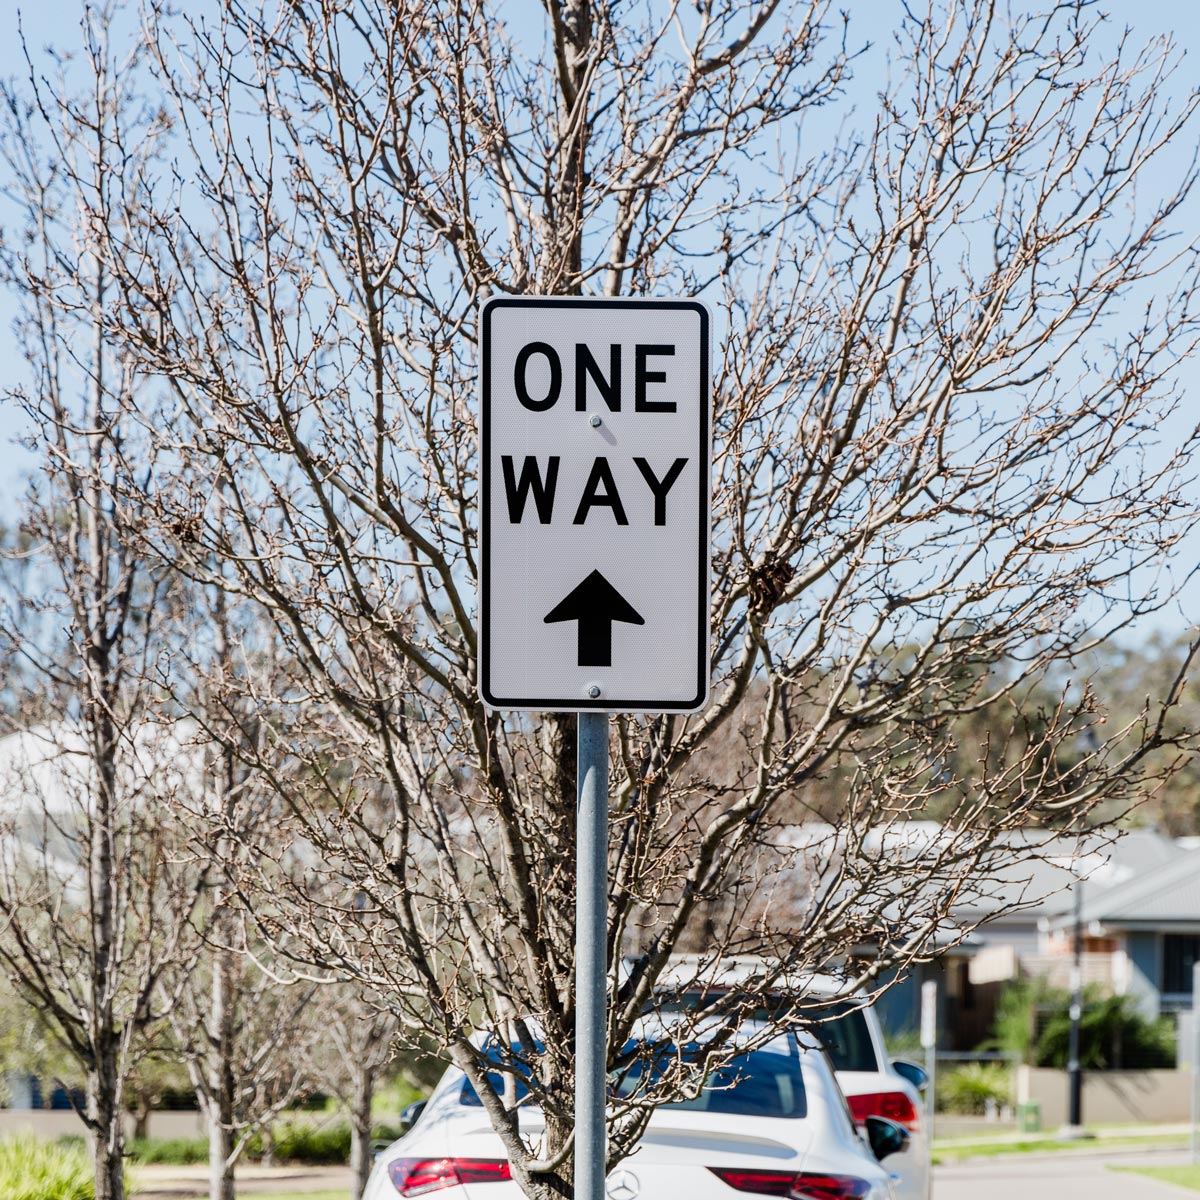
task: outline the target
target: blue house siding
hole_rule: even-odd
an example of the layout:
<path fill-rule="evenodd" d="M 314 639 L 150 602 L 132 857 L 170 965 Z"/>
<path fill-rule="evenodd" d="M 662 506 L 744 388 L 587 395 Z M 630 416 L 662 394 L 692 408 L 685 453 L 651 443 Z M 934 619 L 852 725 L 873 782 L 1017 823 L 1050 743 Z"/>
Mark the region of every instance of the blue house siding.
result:
<path fill-rule="evenodd" d="M 932 980 L 938 984 L 938 1047 L 944 1050 L 964 1050 L 973 1048 L 986 1034 L 991 1024 L 992 1006 L 965 1008 L 965 997 L 959 993 L 966 974 L 966 960 L 956 954 L 928 963 L 915 965 L 905 974 L 895 971 L 883 978 L 896 981 L 879 997 L 874 1006 L 886 1038 L 910 1042 L 920 1027 L 921 989 L 923 981 Z M 957 988 L 952 973 L 960 981 Z"/>
<path fill-rule="evenodd" d="M 874 1006 L 886 1037 L 890 1038 L 912 1033 L 920 1028 L 920 980 L 914 972 L 899 979 L 897 970 L 884 977 L 893 982 L 879 998 Z"/>
<path fill-rule="evenodd" d="M 1161 1009 L 1161 997 L 1159 987 L 1161 975 L 1161 934 L 1151 931 L 1131 931 L 1125 934 L 1125 948 L 1130 967 L 1129 992 L 1136 1002 L 1138 1011 L 1150 1019 L 1159 1017 Z"/>

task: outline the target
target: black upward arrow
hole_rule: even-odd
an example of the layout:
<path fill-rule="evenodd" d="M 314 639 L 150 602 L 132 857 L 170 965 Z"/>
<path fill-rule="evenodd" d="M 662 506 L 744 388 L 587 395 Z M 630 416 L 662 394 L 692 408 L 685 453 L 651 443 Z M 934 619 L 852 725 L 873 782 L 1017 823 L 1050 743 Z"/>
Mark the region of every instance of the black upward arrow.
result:
<path fill-rule="evenodd" d="M 645 620 L 598 570 L 594 570 L 544 617 L 544 623 L 578 621 L 578 666 L 611 666 L 611 628 L 614 621 L 643 625 Z"/>

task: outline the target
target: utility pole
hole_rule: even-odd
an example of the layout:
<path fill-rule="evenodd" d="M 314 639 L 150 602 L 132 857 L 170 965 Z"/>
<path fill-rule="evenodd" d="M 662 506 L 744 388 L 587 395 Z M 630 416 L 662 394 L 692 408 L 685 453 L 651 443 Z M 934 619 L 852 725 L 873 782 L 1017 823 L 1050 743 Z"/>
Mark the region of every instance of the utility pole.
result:
<path fill-rule="evenodd" d="M 1193 963 L 1192 984 L 1192 1032 L 1191 1061 L 1192 1083 L 1191 1106 L 1191 1155 L 1193 1164 L 1200 1165 L 1200 961 Z"/>
<path fill-rule="evenodd" d="M 1083 972 L 1082 953 L 1083 931 L 1082 909 L 1083 905 L 1083 881 L 1077 878 L 1073 887 L 1074 911 L 1073 934 L 1073 963 L 1071 975 L 1071 990 L 1068 1065 L 1068 1121 L 1060 1135 L 1066 1138 L 1080 1138 L 1085 1136 L 1082 1118 L 1082 1069 L 1080 1059 L 1081 1024 L 1083 1000 Z"/>

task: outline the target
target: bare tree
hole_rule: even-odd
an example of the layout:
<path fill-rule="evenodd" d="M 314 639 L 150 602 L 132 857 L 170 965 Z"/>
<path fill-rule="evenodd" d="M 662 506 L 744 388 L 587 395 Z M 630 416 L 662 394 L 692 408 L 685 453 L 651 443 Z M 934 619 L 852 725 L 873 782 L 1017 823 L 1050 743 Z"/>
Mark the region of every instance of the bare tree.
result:
<path fill-rule="evenodd" d="M 102 324 L 165 395 L 145 418 L 163 464 L 137 493 L 147 541 L 182 572 L 261 606 L 287 654 L 268 681 L 272 737 L 246 740 L 253 769 L 275 784 L 286 813 L 251 855 L 259 928 L 325 976 L 354 979 L 389 1003 L 403 1027 L 429 1032 L 474 1084 L 528 1196 L 569 1196 L 572 1154 L 574 718 L 490 713 L 477 698 L 472 594 L 476 571 L 475 333 L 479 301 L 498 293 L 704 296 L 722 325 L 715 389 L 713 702 L 698 716 L 617 719 L 609 875 L 610 1043 L 615 1067 L 678 949 L 692 948 L 701 982 L 739 949 L 761 956 L 752 992 L 834 965 L 850 990 L 930 953 L 954 903 L 1040 843 L 1007 835 L 1048 821 L 1070 833 L 1137 801 L 1183 677 L 1126 723 L 1103 724 L 1106 697 L 1070 685 L 1036 715 L 1026 701 L 1049 671 L 1166 599 L 1140 582 L 1196 523 L 1185 489 L 1196 433 L 1155 457 L 1153 432 L 1174 408 L 1170 371 L 1196 348 L 1195 246 L 1176 237 L 1196 173 L 1186 163 L 1168 185 L 1148 168 L 1193 127 L 1195 95 L 1172 100 L 1173 49 L 1113 34 L 1087 0 L 1012 15 L 986 0 L 900 9 L 887 46 L 860 59 L 882 91 L 848 108 L 857 34 L 822 1 L 626 9 L 568 0 L 511 27 L 486 5 L 225 3 L 213 22 L 148 13 L 150 68 L 172 125 L 170 164 L 121 183 L 119 219 L 91 218 L 115 284 Z M 613 1103 L 609 1154 L 628 1154 L 655 1103 L 690 1080 L 669 1071 L 648 1094 Z M 939 797 L 943 835 L 894 854 L 904 821 Z M 520 1069 L 546 1116 L 543 1137 L 522 1136 L 511 1078 Z M 1013 732 L 1000 753 L 957 745 L 984 711 Z M 473 1031 L 494 1028 L 506 1087 L 493 1086 Z M 841 792 L 814 825 L 808 800 L 830 778 Z M 1064 771 L 1061 751 L 1090 729 L 1095 742 Z M 701 1069 L 731 1052 L 733 1021 Z"/>
<path fill-rule="evenodd" d="M 255 753 L 245 740 L 260 738 L 271 709 L 255 702 L 246 686 L 247 663 L 252 662 L 255 681 L 270 677 L 271 628 L 243 605 L 234 604 L 224 586 L 186 589 L 190 604 L 186 619 L 193 635 L 176 645 L 161 673 L 175 709 L 189 714 L 193 751 L 204 764 L 195 787 L 175 793 L 174 817 L 185 832 L 195 871 L 208 880 L 195 925 L 204 947 L 188 977 L 177 985 L 177 1001 L 170 1006 L 171 1043 L 194 1088 L 208 1131 L 211 1200 L 234 1200 L 235 1169 L 257 1135 L 269 1149 L 273 1121 L 312 1088 L 311 1041 L 321 1035 L 324 1023 L 320 981 L 295 978 L 257 935 L 240 893 L 250 848 L 264 837 L 279 809 L 276 792 L 245 764 Z"/>
<path fill-rule="evenodd" d="M 79 1068 L 87 1097 L 79 1111 L 94 1149 L 97 1200 L 120 1200 L 124 1196 L 122 1123 L 126 1081 L 175 983 L 174 971 L 190 952 L 190 917 L 203 880 L 178 867 L 178 829 L 167 816 L 166 796 L 188 773 L 175 725 L 154 684 L 155 657 L 166 645 L 174 604 L 170 580 L 140 556 L 123 496 L 140 485 L 154 448 L 129 421 L 139 380 L 133 362 L 106 336 L 104 312 L 116 295 L 95 226 L 127 216 L 114 195 L 114 175 L 136 176 L 147 160 L 139 151 L 110 159 L 115 129 L 129 135 L 134 125 L 153 142 L 154 121 L 140 122 L 129 107 L 101 20 L 84 22 L 88 92 L 68 106 L 72 120 L 58 123 L 49 154 L 25 137 L 30 101 L 5 88 L 0 150 L 8 172 L 6 195 L 17 211 L 16 236 L 6 240 L 1 269 L 21 308 L 17 326 L 30 381 L 5 397 L 24 409 L 38 458 L 6 574 L 0 630 L 5 656 L 20 663 L 0 745 L 4 853 L 0 858 L 0 959 L 13 986 L 33 1006 Z"/>
<path fill-rule="evenodd" d="M 260 966 L 247 948 L 241 914 L 227 910 L 211 922 L 207 954 L 190 976 L 171 1017 L 176 1052 L 187 1069 L 209 1132 L 209 1195 L 217 1200 L 236 1195 L 235 1170 L 257 1135 L 262 1138 L 265 1155 L 270 1156 L 272 1127 L 281 1114 L 316 1088 L 316 1077 L 312 1069 L 313 1044 L 327 1035 L 320 1021 L 319 986 L 304 980 L 284 979 Z M 214 939 L 234 934 L 232 941 L 219 943 Z"/>
<path fill-rule="evenodd" d="M 323 1035 L 311 1040 L 313 1075 L 322 1089 L 336 1098 L 348 1116 L 351 1130 L 351 1200 L 361 1200 L 372 1167 L 371 1140 L 374 1125 L 373 1102 L 380 1078 L 394 1057 L 398 1022 L 388 1003 L 360 995 L 352 985 L 326 985 L 316 997 L 317 1008 L 325 1017 L 318 1023 Z"/>

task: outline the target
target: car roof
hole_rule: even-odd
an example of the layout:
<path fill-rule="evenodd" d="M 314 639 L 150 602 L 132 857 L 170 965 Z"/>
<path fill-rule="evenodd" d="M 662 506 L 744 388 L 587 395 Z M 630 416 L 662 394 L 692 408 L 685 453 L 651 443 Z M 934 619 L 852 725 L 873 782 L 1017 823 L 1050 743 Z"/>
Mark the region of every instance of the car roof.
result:
<path fill-rule="evenodd" d="M 729 1027 L 729 1017 L 706 1017 L 703 1013 L 689 1021 L 680 1020 L 687 1014 L 671 1014 L 651 1013 L 640 1019 L 633 1027 L 632 1040 L 639 1041 L 673 1040 L 680 1032 L 691 1042 L 704 1042 Z M 777 1052 L 797 1050 L 803 1055 L 824 1053 L 818 1038 L 808 1030 L 780 1029 L 777 1024 L 747 1018 L 737 1022 L 735 1035 L 731 1044 L 734 1048 L 750 1043 L 755 1049 L 769 1049 Z"/>
<path fill-rule="evenodd" d="M 737 987 L 745 982 L 761 978 L 764 971 L 772 968 L 770 961 L 754 956 L 731 956 L 717 961 L 705 955 L 676 955 L 670 959 L 659 976 L 658 987 L 662 990 L 686 986 L 721 988 Z M 844 996 L 848 999 L 867 999 L 861 991 L 847 988 L 845 981 L 831 975 L 812 972 L 786 972 L 770 987 L 772 991 L 807 992 L 822 996 Z M 636 958 L 625 958 L 622 965 L 626 976 L 631 970 Z"/>

